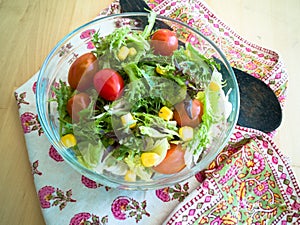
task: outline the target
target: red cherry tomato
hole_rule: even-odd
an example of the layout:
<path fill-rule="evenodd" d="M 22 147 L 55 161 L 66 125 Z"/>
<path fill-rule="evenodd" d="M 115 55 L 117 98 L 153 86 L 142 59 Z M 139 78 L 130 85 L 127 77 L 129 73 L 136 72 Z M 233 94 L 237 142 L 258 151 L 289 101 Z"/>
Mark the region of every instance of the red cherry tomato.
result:
<path fill-rule="evenodd" d="M 200 123 L 202 121 L 203 109 L 203 105 L 199 100 L 195 99 L 190 101 L 191 106 L 185 105 L 184 101 L 179 103 L 175 105 L 174 115 L 174 119 L 175 119 L 179 126 L 184 126 L 197 127 Z M 191 110 L 191 116 L 193 117 L 190 117 L 187 111 L 187 110 Z M 189 109 L 187 108 L 192 107 Z"/>
<path fill-rule="evenodd" d="M 153 35 L 151 39 L 151 47 L 153 48 L 154 52 L 154 54 L 168 56 L 172 55 L 174 51 L 178 48 L 178 40 L 174 32 L 170 30 L 166 29 L 158 29 Z"/>
<path fill-rule="evenodd" d="M 164 174 L 172 174 L 176 173 L 180 171 L 186 166 L 185 163 L 184 157 L 185 151 L 183 150 L 181 145 L 179 145 L 171 144 L 166 156 L 162 162 L 153 168 L 155 171 Z"/>
<path fill-rule="evenodd" d="M 80 93 L 75 95 L 67 101 L 67 111 L 68 113 L 71 117 L 73 122 L 79 122 L 79 112 L 88 107 L 91 101 L 89 95 L 85 93 Z"/>
<path fill-rule="evenodd" d="M 69 70 L 68 77 L 68 82 L 71 87 L 80 91 L 83 91 L 87 89 L 93 85 L 93 78 L 94 74 L 98 71 L 98 62 L 96 56 L 92 53 L 86 53 L 77 58 L 72 64 Z"/>
<path fill-rule="evenodd" d="M 121 96 L 124 85 L 124 81 L 120 74 L 116 71 L 112 69 L 108 68 L 106 68 L 101 70 L 96 73 L 93 80 L 94 86 L 97 91 L 98 92 L 100 97 L 109 101 L 113 101 L 120 97 L 120 94 Z"/>

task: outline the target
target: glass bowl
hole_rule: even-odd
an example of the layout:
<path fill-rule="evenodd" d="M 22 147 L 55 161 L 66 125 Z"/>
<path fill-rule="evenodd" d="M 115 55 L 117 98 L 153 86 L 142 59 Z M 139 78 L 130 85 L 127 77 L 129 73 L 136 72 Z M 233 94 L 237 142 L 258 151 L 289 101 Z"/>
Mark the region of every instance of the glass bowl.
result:
<path fill-rule="evenodd" d="M 53 49 L 47 57 L 40 71 L 37 83 L 37 92 L 36 97 L 38 116 L 42 127 L 51 144 L 52 144 L 65 161 L 81 174 L 101 184 L 116 188 L 135 190 L 157 189 L 163 187 L 169 186 L 187 179 L 204 169 L 211 163 L 224 147 L 227 143 L 232 133 L 237 121 L 239 109 L 239 94 L 238 85 L 233 71 L 221 50 L 213 42 L 198 31 L 181 22 L 168 18 L 157 15 L 155 27 L 161 26 L 162 22 L 171 28 L 175 32 L 180 43 L 189 43 L 193 46 L 202 54 L 209 58 L 216 58 L 222 65 L 222 75 L 227 84 L 223 86 L 225 93 L 228 93 L 228 99 L 232 106 L 232 110 L 228 118 L 215 127 L 212 133 L 213 138 L 208 148 L 203 151 L 201 158 L 198 162 L 191 166 L 185 168 L 178 173 L 166 175 L 159 174 L 154 176 L 149 180 L 125 181 L 123 175 L 121 176 L 107 172 L 101 172 L 86 168 L 78 159 L 71 148 L 67 148 L 61 141 L 57 107 L 56 102 L 52 101 L 55 96 L 52 89 L 59 85 L 59 80 L 66 82 L 68 81 L 68 72 L 71 65 L 77 57 L 85 53 L 93 51 L 94 46 L 91 41 L 93 33 L 100 31 L 101 36 L 108 35 L 117 29 L 123 26 L 128 26 L 133 30 L 143 30 L 148 23 L 148 13 L 123 13 L 100 18 L 92 21 L 76 29 L 64 37 Z"/>

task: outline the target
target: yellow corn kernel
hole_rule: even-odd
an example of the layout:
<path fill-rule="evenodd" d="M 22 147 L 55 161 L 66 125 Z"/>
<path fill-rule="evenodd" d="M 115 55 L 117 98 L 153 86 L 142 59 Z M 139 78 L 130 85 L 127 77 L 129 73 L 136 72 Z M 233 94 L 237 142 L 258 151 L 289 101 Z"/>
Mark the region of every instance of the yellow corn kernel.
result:
<path fill-rule="evenodd" d="M 192 139 L 193 137 L 193 128 L 188 126 L 184 126 L 180 128 L 179 131 L 179 135 L 183 141 L 188 141 Z"/>
<path fill-rule="evenodd" d="M 75 146 L 77 143 L 75 136 L 72 134 L 67 134 L 61 137 L 61 141 L 64 146 L 68 148 L 71 147 Z"/>
<path fill-rule="evenodd" d="M 216 83 L 217 82 L 211 81 L 209 85 L 209 89 L 212 91 L 215 91 L 216 92 L 220 90 L 220 86 Z"/>
<path fill-rule="evenodd" d="M 159 117 L 160 117 L 167 121 L 171 120 L 173 117 L 173 111 L 167 107 L 165 106 L 164 106 L 160 109 L 159 113 Z"/>
<path fill-rule="evenodd" d="M 134 47 L 130 47 L 129 50 L 129 51 L 128 55 L 131 56 L 135 56 L 137 53 L 136 49 Z"/>
<path fill-rule="evenodd" d="M 136 180 L 136 173 L 135 172 L 131 170 L 127 170 L 127 171 L 124 177 L 124 180 L 130 182 L 135 182 Z"/>
<path fill-rule="evenodd" d="M 134 128 L 136 125 L 136 119 L 135 121 L 131 113 L 128 113 L 122 116 L 121 117 L 121 121 L 124 126 L 128 126 L 129 124 L 129 128 Z"/>
<path fill-rule="evenodd" d="M 150 152 L 145 152 L 141 154 L 141 161 L 143 165 L 143 166 L 148 167 L 150 167 L 155 166 L 160 159 L 160 155 L 156 154 L 158 153 Z"/>
<path fill-rule="evenodd" d="M 156 66 L 156 72 L 159 74 L 164 75 L 165 74 L 165 70 L 161 67 L 160 66 Z"/>
<path fill-rule="evenodd" d="M 129 50 L 126 46 L 122 46 L 119 51 L 117 56 L 119 60 L 124 61 L 127 57 L 130 51 Z"/>

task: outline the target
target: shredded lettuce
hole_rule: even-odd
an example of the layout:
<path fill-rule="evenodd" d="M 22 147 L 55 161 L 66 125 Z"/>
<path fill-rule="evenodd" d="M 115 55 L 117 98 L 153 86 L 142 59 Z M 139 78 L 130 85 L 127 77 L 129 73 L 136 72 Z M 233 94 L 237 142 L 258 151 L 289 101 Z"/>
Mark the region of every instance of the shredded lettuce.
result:
<path fill-rule="evenodd" d="M 200 126 L 196 130 L 194 138 L 188 143 L 187 150 L 188 154 L 193 153 L 194 157 L 194 161 L 197 162 L 204 149 L 211 143 L 213 136 L 211 132 L 213 126 L 226 120 L 231 112 L 232 106 L 228 99 L 228 95 L 225 94 L 222 88 L 224 84 L 221 73 L 218 72 L 217 69 L 214 69 L 210 83 L 216 87 L 210 89 L 209 85 L 204 91 L 198 92 L 196 98 L 204 104 L 204 113 L 202 117 L 202 122 Z"/>
<path fill-rule="evenodd" d="M 152 168 L 147 168 L 143 166 L 141 160 L 140 155 L 129 154 L 124 160 L 128 166 L 130 170 L 136 174 L 140 179 L 147 181 L 151 180 L 151 179 L 153 172 L 151 169 Z"/>
<path fill-rule="evenodd" d="M 141 36 L 143 37 L 143 39 L 147 40 L 149 37 L 153 29 L 155 23 L 156 17 L 156 13 L 152 11 L 149 11 L 148 21 L 148 25 L 145 27 Z"/>
<path fill-rule="evenodd" d="M 172 130 L 164 128 L 158 128 L 156 129 L 151 127 L 145 126 L 141 126 L 139 127 L 141 135 L 145 135 L 154 138 L 168 138 L 169 140 L 173 138 L 174 138 L 174 136 L 180 137 L 178 136 L 180 135 L 176 132 Z"/>
<path fill-rule="evenodd" d="M 73 128 L 72 120 L 67 111 L 67 103 L 74 93 L 74 91 L 71 87 L 61 80 L 59 80 L 59 83 L 58 87 L 53 86 L 52 89 L 55 95 L 55 98 L 51 101 L 56 101 L 57 103 L 57 110 L 60 123 L 59 132 L 60 136 L 63 136 L 64 134 L 71 133 Z"/>
<path fill-rule="evenodd" d="M 128 167 L 126 163 L 121 160 L 116 159 L 113 155 L 112 153 L 109 153 L 102 162 L 98 164 L 96 168 L 94 170 L 100 173 L 101 173 L 104 171 L 106 171 L 116 175 L 125 175 L 128 169 Z"/>
<path fill-rule="evenodd" d="M 83 165 L 88 168 L 92 169 L 96 167 L 98 165 L 105 150 L 105 148 L 100 140 L 99 140 L 97 144 L 98 145 L 92 145 L 91 143 L 87 142 L 82 142 L 78 143 L 78 148 L 81 154 L 82 155 L 77 156 L 78 161 Z"/>

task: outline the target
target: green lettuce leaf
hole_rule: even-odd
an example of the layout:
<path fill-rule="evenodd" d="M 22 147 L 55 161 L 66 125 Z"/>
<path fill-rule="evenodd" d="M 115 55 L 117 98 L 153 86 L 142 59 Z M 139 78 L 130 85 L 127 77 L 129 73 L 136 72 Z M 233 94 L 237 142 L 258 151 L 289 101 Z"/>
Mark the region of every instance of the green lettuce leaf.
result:
<path fill-rule="evenodd" d="M 78 161 L 83 165 L 88 168 L 92 169 L 96 167 L 99 163 L 106 149 L 105 148 L 100 140 L 99 141 L 97 145 L 92 145 L 91 143 L 83 142 L 78 143 L 78 148 L 81 154 L 82 155 L 77 156 Z"/>
<path fill-rule="evenodd" d="M 196 129 L 195 135 L 193 139 L 188 143 L 187 150 L 191 152 L 195 155 L 196 161 L 206 147 L 209 145 L 212 140 L 212 136 L 211 129 L 212 131 L 212 126 L 226 120 L 230 114 L 232 109 L 232 106 L 224 92 L 222 88 L 224 84 L 222 78 L 222 74 L 215 69 L 212 74 L 211 83 L 215 86 L 219 87 L 213 89 L 208 86 L 205 90 L 197 94 L 196 98 L 204 104 L 204 112 L 202 118 L 202 122 L 199 128 Z"/>
<path fill-rule="evenodd" d="M 57 103 L 57 107 L 58 115 L 60 123 L 59 132 L 60 136 L 62 136 L 68 133 L 72 133 L 73 126 L 71 117 L 69 115 L 67 111 L 67 106 L 68 100 L 73 96 L 74 92 L 71 87 L 61 80 L 59 80 L 59 84 L 58 87 L 52 87 L 52 89 L 55 94 L 55 97 L 50 101 L 56 101 Z"/>

